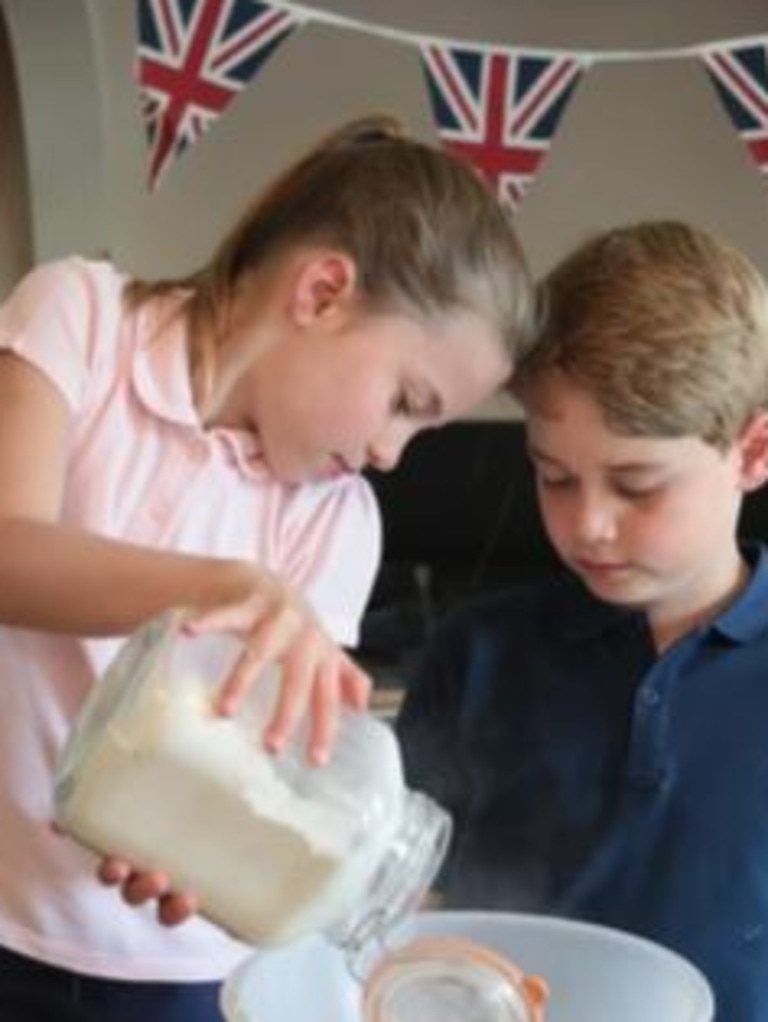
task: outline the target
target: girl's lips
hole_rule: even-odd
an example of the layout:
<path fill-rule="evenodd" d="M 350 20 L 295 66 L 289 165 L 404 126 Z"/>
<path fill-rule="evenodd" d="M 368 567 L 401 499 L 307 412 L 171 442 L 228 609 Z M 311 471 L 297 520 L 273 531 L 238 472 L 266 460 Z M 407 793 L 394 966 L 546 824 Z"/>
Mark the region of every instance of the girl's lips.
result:
<path fill-rule="evenodd" d="M 354 471 L 349 464 L 342 458 L 334 455 L 330 459 L 326 475 L 330 478 L 334 478 L 343 475 L 349 474 Z"/>

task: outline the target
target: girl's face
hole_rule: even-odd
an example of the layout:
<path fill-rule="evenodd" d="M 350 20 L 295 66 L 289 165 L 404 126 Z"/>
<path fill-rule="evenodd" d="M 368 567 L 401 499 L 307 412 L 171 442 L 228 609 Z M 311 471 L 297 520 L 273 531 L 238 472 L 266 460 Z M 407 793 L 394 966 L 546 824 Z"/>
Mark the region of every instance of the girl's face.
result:
<path fill-rule="evenodd" d="M 246 425 L 258 433 L 267 465 L 278 479 L 292 483 L 329 477 L 370 467 L 385 471 L 395 467 L 405 446 L 420 431 L 463 415 L 502 386 L 510 371 L 509 359 L 492 328 L 479 317 L 470 313 L 457 314 L 442 322 L 426 324 L 400 314 L 371 315 L 358 312 L 313 323 L 310 329 L 291 332 L 261 354 L 238 386 Z"/>
<path fill-rule="evenodd" d="M 744 488 L 744 457 L 739 443 L 725 453 L 692 436 L 676 439 L 622 436 L 608 428 L 594 399 L 559 375 L 541 384 L 527 410 L 529 447 L 535 470 L 538 493 L 546 528 L 559 554 L 597 596 L 609 602 L 642 608 L 661 619 L 693 615 L 725 597 L 740 572 L 735 530 Z"/>

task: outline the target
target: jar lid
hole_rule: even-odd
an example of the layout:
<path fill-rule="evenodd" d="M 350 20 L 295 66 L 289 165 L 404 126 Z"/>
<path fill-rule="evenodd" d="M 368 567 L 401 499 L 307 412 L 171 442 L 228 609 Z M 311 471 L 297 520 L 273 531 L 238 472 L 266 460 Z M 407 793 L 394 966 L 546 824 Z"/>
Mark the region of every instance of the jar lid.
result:
<path fill-rule="evenodd" d="M 464 939 L 448 937 L 420 938 L 385 956 L 372 971 L 366 982 L 363 994 L 363 1015 L 365 1022 L 543 1022 L 543 1010 L 548 997 L 548 988 L 543 978 L 527 976 L 518 966 L 494 950 Z"/>

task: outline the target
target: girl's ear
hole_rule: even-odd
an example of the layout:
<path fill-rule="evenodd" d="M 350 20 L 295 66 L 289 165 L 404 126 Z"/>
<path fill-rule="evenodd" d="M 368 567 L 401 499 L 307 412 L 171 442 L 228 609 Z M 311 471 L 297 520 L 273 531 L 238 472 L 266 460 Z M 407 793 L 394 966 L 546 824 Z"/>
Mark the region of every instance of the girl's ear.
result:
<path fill-rule="evenodd" d="M 741 459 L 741 483 L 743 491 L 748 492 L 758 489 L 768 480 L 768 410 L 755 413 L 744 428 L 738 441 Z"/>
<path fill-rule="evenodd" d="M 309 325 L 319 318 L 325 318 L 341 309 L 346 308 L 356 292 L 357 276 L 355 261 L 343 252 L 326 250 L 311 252 L 299 262 L 293 282 L 292 297 L 292 309 L 296 323 L 302 326 Z"/>

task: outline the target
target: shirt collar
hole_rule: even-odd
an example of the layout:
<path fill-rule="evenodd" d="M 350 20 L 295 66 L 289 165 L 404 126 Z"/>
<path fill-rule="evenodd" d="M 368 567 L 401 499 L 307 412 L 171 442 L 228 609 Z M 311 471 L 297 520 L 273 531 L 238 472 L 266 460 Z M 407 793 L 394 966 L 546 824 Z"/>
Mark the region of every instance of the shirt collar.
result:
<path fill-rule="evenodd" d="M 710 627 L 725 637 L 737 643 L 747 643 L 768 631 L 768 548 L 756 543 L 746 543 L 741 550 L 751 569 L 751 576 L 747 585 L 739 594 L 731 605 L 713 620 Z"/>
<path fill-rule="evenodd" d="M 210 446 L 217 444 L 245 477 L 263 479 L 268 475 L 259 438 L 250 431 L 222 428 L 206 429 L 202 424 L 194 401 L 191 382 L 191 370 L 184 319 L 180 313 L 188 293 L 180 291 L 145 302 L 136 313 L 136 344 L 133 355 L 131 378 L 135 395 L 144 407 L 164 421 L 192 430 L 198 441 Z"/>
<path fill-rule="evenodd" d="M 170 295 L 149 300 L 140 306 L 136 314 L 136 344 L 133 355 L 132 370 L 132 381 L 135 392 L 142 404 L 160 418 L 174 424 L 202 428 L 193 400 L 190 369 L 183 318 L 181 312 L 186 295 L 182 292 L 175 292 Z"/>

